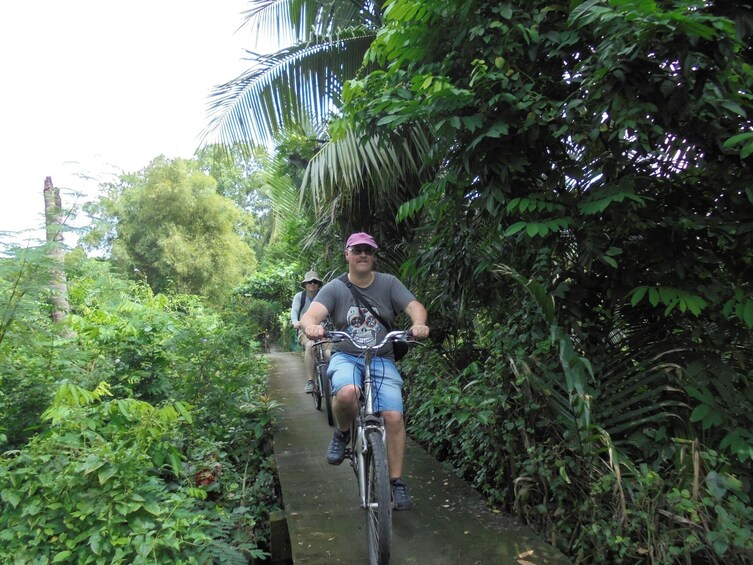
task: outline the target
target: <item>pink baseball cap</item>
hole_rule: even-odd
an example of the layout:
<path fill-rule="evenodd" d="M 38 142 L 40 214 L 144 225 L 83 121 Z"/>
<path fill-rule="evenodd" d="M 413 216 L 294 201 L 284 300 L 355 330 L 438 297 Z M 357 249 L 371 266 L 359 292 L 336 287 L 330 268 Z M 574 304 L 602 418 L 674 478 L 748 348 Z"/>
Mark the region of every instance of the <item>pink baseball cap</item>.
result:
<path fill-rule="evenodd" d="M 346 244 L 346 248 L 361 244 L 369 245 L 375 249 L 378 249 L 378 246 L 374 238 L 370 235 L 364 232 L 358 232 L 350 235 L 348 239 Z"/>

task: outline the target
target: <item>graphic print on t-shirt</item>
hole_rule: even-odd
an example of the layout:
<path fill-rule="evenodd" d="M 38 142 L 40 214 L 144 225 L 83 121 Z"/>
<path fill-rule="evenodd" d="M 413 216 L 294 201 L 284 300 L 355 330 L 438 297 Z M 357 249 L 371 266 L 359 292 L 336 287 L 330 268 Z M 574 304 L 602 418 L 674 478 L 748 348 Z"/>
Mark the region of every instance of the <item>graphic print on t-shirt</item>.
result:
<path fill-rule="evenodd" d="M 351 306 L 348 311 L 347 316 L 347 325 L 346 332 L 352 336 L 355 342 L 361 345 L 373 345 L 377 343 L 377 337 L 382 328 L 381 323 L 364 307 Z"/>

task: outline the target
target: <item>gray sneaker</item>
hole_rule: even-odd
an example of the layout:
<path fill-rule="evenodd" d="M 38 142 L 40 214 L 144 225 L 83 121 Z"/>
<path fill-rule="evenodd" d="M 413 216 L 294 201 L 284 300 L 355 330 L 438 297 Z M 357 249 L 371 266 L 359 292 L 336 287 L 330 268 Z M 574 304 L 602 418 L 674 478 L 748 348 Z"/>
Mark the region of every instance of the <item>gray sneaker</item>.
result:
<path fill-rule="evenodd" d="M 308 380 L 306 386 L 305 391 L 306 395 L 314 392 L 314 381 L 312 380 Z"/>
<path fill-rule="evenodd" d="M 327 460 L 330 465 L 338 465 L 342 463 L 345 457 L 346 447 L 350 440 L 350 431 L 344 432 L 336 428 L 332 439 L 328 447 L 326 456 Z"/>
<path fill-rule="evenodd" d="M 407 510 L 411 509 L 413 505 L 411 498 L 406 485 L 400 478 L 396 479 L 391 479 L 391 485 L 393 504 L 393 508 L 398 511 Z"/>

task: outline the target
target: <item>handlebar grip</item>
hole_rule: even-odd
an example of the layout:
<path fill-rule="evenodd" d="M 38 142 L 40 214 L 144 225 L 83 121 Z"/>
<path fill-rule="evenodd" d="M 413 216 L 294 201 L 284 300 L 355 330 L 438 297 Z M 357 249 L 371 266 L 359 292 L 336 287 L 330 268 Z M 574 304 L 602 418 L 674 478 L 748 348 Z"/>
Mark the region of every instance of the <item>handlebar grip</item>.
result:
<path fill-rule="evenodd" d="M 325 330 L 323 334 L 321 339 L 325 339 L 330 341 L 334 343 L 338 342 L 343 341 L 344 338 L 338 334 L 342 333 L 338 331 L 333 331 Z"/>

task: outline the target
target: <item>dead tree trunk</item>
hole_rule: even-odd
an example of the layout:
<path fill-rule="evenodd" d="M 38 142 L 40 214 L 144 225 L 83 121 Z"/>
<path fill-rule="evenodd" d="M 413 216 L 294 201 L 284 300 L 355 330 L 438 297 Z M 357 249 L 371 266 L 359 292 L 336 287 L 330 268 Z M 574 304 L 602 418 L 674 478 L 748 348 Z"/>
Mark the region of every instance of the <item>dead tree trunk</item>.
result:
<path fill-rule="evenodd" d="M 44 182 L 44 193 L 46 228 L 46 238 L 48 246 L 47 256 L 49 261 L 50 299 L 52 310 L 52 319 L 57 324 L 62 324 L 69 312 L 69 307 L 67 285 L 67 279 L 64 266 L 65 252 L 63 245 L 62 225 L 63 227 L 62 204 L 59 190 L 53 186 L 52 179 L 48 175 Z M 63 328 L 60 333 L 68 338 L 69 332 Z"/>

